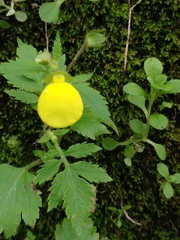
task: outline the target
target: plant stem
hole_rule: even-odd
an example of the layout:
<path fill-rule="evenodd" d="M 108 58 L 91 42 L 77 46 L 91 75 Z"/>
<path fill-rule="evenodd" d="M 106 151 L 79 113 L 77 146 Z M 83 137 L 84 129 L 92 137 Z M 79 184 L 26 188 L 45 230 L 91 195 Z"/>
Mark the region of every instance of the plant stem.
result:
<path fill-rule="evenodd" d="M 62 161 L 65 165 L 66 167 L 68 164 L 68 162 L 61 148 L 58 143 L 58 139 L 54 134 L 51 139 L 54 145 L 60 156 L 61 160 L 61 163 Z"/>
<path fill-rule="evenodd" d="M 151 91 L 149 96 L 150 96 L 148 104 L 147 115 L 147 131 L 145 137 L 145 139 L 147 139 L 149 132 L 150 127 L 149 118 L 150 117 L 153 103 L 156 98 L 157 91 L 155 91 L 151 86 Z"/>
<path fill-rule="evenodd" d="M 43 162 L 41 161 L 43 160 L 39 159 L 37 160 L 36 160 L 31 163 L 24 168 L 27 170 L 29 170 L 34 167 L 41 164 Z"/>
<path fill-rule="evenodd" d="M 84 51 L 86 47 L 86 40 L 85 38 L 84 42 L 81 47 L 77 53 L 74 58 L 68 66 L 66 70 L 68 73 L 70 70 L 74 65 L 80 56 Z"/>

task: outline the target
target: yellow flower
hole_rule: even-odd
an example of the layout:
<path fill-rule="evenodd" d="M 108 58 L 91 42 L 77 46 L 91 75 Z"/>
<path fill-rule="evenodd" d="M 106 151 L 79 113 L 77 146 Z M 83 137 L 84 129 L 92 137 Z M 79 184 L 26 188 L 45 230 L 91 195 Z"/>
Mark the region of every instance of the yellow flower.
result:
<path fill-rule="evenodd" d="M 48 125 L 49 126 L 55 128 L 65 128 L 72 125 L 78 121 L 81 117 L 83 113 L 83 103 L 80 95 L 78 91 L 70 84 L 66 82 L 65 83 L 65 79 L 64 75 L 61 74 L 53 76 L 53 83 L 47 85 L 40 95 L 38 103 L 38 113 L 42 121 Z"/>

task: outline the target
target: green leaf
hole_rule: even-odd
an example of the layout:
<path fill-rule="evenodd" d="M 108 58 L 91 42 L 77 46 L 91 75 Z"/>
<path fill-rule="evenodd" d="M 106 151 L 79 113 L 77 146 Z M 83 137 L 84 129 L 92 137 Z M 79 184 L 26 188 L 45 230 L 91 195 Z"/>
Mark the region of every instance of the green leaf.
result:
<path fill-rule="evenodd" d="M 141 109 L 142 109 L 143 113 L 144 111 L 145 116 L 147 116 L 147 110 L 145 106 L 145 102 L 146 100 L 144 96 L 138 96 L 132 95 L 128 95 L 128 101 L 130 102 Z"/>
<path fill-rule="evenodd" d="M 85 108 L 90 108 L 93 113 L 97 115 L 98 119 L 99 118 L 106 124 L 116 131 L 117 134 L 118 132 L 117 128 L 113 122 L 110 117 L 110 113 L 107 106 L 107 103 L 104 98 L 99 93 L 99 92 L 94 89 L 90 87 L 89 87 L 87 83 L 79 83 L 74 85 L 75 87 L 79 92 L 82 98 L 84 105 Z"/>
<path fill-rule="evenodd" d="M 138 96 L 142 96 L 147 97 L 148 95 L 148 93 L 137 84 L 135 83 L 130 83 L 126 84 L 123 88 L 123 91 L 127 93 L 128 94 Z"/>
<path fill-rule="evenodd" d="M 68 133 L 70 130 L 71 129 L 56 129 L 58 130 L 54 130 L 53 133 L 59 137 L 61 137 Z"/>
<path fill-rule="evenodd" d="M 66 65 L 65 64 L 66 58 L 65 54 L 63 54 L 60 59 L 58 65 L 59 66 L 59 70 L 64 71 L 66 70 Z"/>
<path fill-rule="evenodd" d="M 83 115 L 80 120 L 70 127 L 73 131 L 75 131 L 84 136 L 92 139 L 95 140 L 95 138 L 103 134 L 108 134 L 110 133 L 106 127 L 106 126 L 101 123 L 101 119 L 96 115 L 89 109 L 85 109 Z"/>
<path fill-rule="evenodd" d="M 130 127 L 134 132 L 138 134 L 142 137 L 146 134 L 147 130 L 147 125 L 143 123 L 143 122 L 138 119 L 134 119 L 130 121 Z"/>
<path fill-rule="evenodd" d="M 14 6 L 14 1 L 12 1 L 11 0 L 10 5 L 11 3 L 9 11 L 6 13 L 6 16 L 10 16 L 14 14 L 15 13 Z"/>
<path fill-rule="evenodd" d="M 163 192 L 166 197 L 167 198 L 171 198 L 172 197 L 174 192 L 172 187 L 170 183 L 168 182 L 166 183 L 165 184 L 163 190 Z"/>
<path fill-rule="evenodd" d="M 180 93 L 180 80 L 178 79 L 175 79 L 168 81 L 167 84 L 164 85 L 167 87 L 167 91 L 166 88 L 164 91 L 160 91 L 159 95 L 167 94 L 171 94 Z"/>
<path fill-rule="evenodd" d="M 170 182 L 174 182 L 176 178 L 174 175 L 170 175 L 167 177 L 167 181 Z"/>
<path fill-rule="evenodd" d="M 126 205 L 121 209 L 123 210 L 127 210 L 131 209 L 131 205 Z"/>
<path fill-rule="evenodd" d="M 83 161 L 81 161 L 71 164 L 71 167 L 77 174 L 78 175 L 86 179 L 90 182 L 95 182 L 97 183 L 102 182 L 106 183 L 107 182 L 112 181 L 112 180 L 108 175 L 104 169 L 99 167 L 98 165 Z"/>
<path fill-rule="evenodd" d="M 0 6 L 5 7 L 9 7 L 5 4 L 4 0 L 0 0 Z"/>
<path fill-rule="evenodd" d="M 38 142 L 41 143 L 45 143 L 49 141 L 51 136 L 50 136 L 49 132 L 46 132 L 39 140 Z"/>
<path fill-rule="evenodd" d="M 168 167 L 164 164 L 162 163 L 158 163 L 157 165 L 157 169 L 160 175 L 166 178 L 167 179 L 169 175 L 169 171 Z"/>
<path fill-rule="evenodd" d="M 33 80 L 26 77 L 22 75 L 16 76 L 18 75 L 12 75 L 11 73 L 9 74 L 4 74 L 4 77 L 9 81 L 7 82 L 11 84 L 15 87 L 28 92 L 36 92 L 40 93 L 42 90 L 42 85 L 40 85 L 36 82 L 33 81 Z"/>
<path fill-rule="evenodd" d="M 153 114 L 149 116 L 149 121 L 150 125 L 156 129 L 161 130 L 165 129 L 167 127 L 168 121 L 167 117 L 162 114 Z"/>
<path fill-rule="evenodd" d="M 11 27 L 11 25 L 7 22 L 3 20 L 0 20 L 0 27 L 4 29 L 7 29 Z"/>
<path fill-rule="evenodd" d="M 59 32 L 57 32 L 56 35 L 56 37 L 53 44 L 52 53 L 53 59 L 57 61 L 58 62 L 59 62 L 62 55 L 62 49 L 61 42 L 59 34 Z"/>
<path fill-rule="evenodd" d="M 70 221 L 69 220 L 65 218 L 62 223 L 61 225 L 56 225 L 55 238 L 57 240 L 73 240 L 71 239 L 78 240 L 99 240 L 99 235 L 100 234 L 96 233 L 96 229 L 93 225 L 92 220 L 88 218 L 84 224 L 82 230 L 82 232 L 79 236 L 76 232 L 72 226 Z"/>
<path fill-rule="evenodd" d="M 156 58 L 152 57 L 154 58 L 149 58 L 145 61 L 144 65 L 144 69 L 147 76 L 151 78 L 153 82 L 159 75 L 161 75 L 163 71 L 163 67 L 161 62 Z"/>
<path fill-rule="evenodd" d="M 64 1 L 65 0 L 56 0 L 58 1 L 46 3 L 42 4 L 39 10 L 39 15 L 42 21 L 49 23 L 56 21 L 58 18 L 60 9 L 59 9 L 61 5 Z"/>
<path fill-rule="evenodd" d="M 92 186 L 87 181 L 83 179 L 78 177 L 78 176 L 71 166 L 70 163 L 65 169 L 65 170 L 57 174 L 54 180 L 50 189 L 50 194 L 48 198 L 49 203 L 48 210 L 49 211 L 56 207 L 57 207 L 58 204 L 62 203 L 62 199 L 64 201 L 63 204 L 63 208 L 65 208 L 65 210 L 67 217 L 70 221 L 73 227 L 79 235 L 82 233 L 84 222 L 88 217 L 90 214 L 90 210 L 95 208 L 94 207 L 94 194 Z"/>
<path fill-rule="evenodd" d="M 122 223 L 120 219 L 119 218 L 116 224 L 119 229 L 122 225 Z"/>
<path fill-rule="evenodd" d="M 92 143 L 88 143 L 84 142 L 85 143 L 80 143 L 73 145 L 72 145 L 64 152 L 65 156 L 71 156 L 77 158 L 82 158 L 92 154 L 102 149 L 98 146 Z"/>
<path fill-rule="evenodd" d="M 127 166 L 131 167 L 132 166 L 132 162 L 131 158 L 125 158 L 124 161 Z"/>
<path fill-rule="evenodd" d="M 174 103 L 163 101 L 161 105 L 159 107 L 161 111 L 165 108 L 172 108 L 173 104 Z"/>
<path fill-rule="evenodd" d="M 24 240 L 35 240 L 35 237 L 32 232 L 28 230 L 26 237 Z"/>
<path fill-rule="evenodd" d="M 58 171 L 61 163 L 60 160 L 52 159 L 51 160 L 47 160 L 43 165 L 40 170 L 38 170 L 36 178 L 34 179 L 35 183 L 37 183 L 41 184 L 52 179 L 53 177 Z"/>
<path fill-rule="evenodd" d="M 110 151 L 115 149 L 116 148 L 121 145 L 120 143 L 113 139 L 109 137 L 107 138 L 105 138 L 101 141 L 103 148 Z"/>
<path fill-rule="evenodd" d="M 16 99 L 21 101 L 22 102 L 29 104 L 37 103 L 38 101 L 38 96 L 32 93 L 24 92 L 26 91 L 14 90 L 5 90 L 5 92 Z"/>
<path fill-rule="evenodd" d="M 126 146 L 125 147 L 124 152 L 124 156 L 127 158 L 132 158 L 134 156 L 135 152 L 134 148 L 132 146 L 128 145 Z"/>
<path fill-rule="evenodd" d="M 25 22 L 27 19 L 27 14 L 25 12 L 21 11 L 16 11 L 15 13 L 15 17 L 17 21 L 21 22 Z"/>
<path fill-rule="evenodd" d="M 21 216 L 25 223 L 26 224 L 32 227 L 35 225 L 36 220 L 39 216 L 39 208 L 41 205 L 41 199 L 37 192 L 34 188 L 32 183 L 34 176 L 28 172 L 25 168 L 16 168 L 11 166 L 7 164 L 2 164 L 0 167 L 0 193 L 1 191 L 0 198 L 0 229 L 1 233 L 4 229 L 4 236 L 9 239 L 12 236 L 16 234 L 17 228 L 21 221 Z"/>
<path fill-rule="evenodd" d="M 96 48 L 100 48 L 106 40 L 106 38 L 101 32 L 103 31 L 99 30 L 101 31 L 95 30 L 90 31 L 86 36 L 86 40 L 88 48 L 89 47 Z"/>
<path fill-rule="evenodd" d="M 166 156 L 166 151 L 163 145 L 155 143 L 152 141 L 148 139 L 145 140 L 145 141 L 152 145 L 155 149 L 156 152 L 158 156 L 161 160 L 165 160 Z"/>
<path fill-rule="evenodd" d="M 5 62 L 0 64 L 0 73 L 7 73 L 7 74 L 11 73 L 15 75 L 24 75 L 33 79 L 33 77 L 35 81 L 36 80 L 35 75 L 37 75 L 38 72 L 43 72 L 45 73 L 43 68 L 40 64 L 36 64 L 34 60 L 34 62 L 29 60 L 21 59 L 16 59 L 16 61 L 10 60 L 8 61 L 10 62 Z"/>
<path fill-rule="evenodd" d="M 161 74 L 157 76 L 154 80 L 154 84 L 158 86 L 162 86 L 166 81 L 167 80 L 167 76 L 163 74 Z"/>
<path fill-rule="evenodd" d="M 176 173 L 173 175 L 175 178 L 174 183 L 177 184 L 179 184 L 180 182 L 180 173 Z"/>
<path fill-rule="evenodd" d="M 77 75 L 74 77 L 75 81 L 80 83 L 88 81 L 91 77 L 92 77 L 93 73 L 88 73 L 90 74 L 85 74 Z"/>

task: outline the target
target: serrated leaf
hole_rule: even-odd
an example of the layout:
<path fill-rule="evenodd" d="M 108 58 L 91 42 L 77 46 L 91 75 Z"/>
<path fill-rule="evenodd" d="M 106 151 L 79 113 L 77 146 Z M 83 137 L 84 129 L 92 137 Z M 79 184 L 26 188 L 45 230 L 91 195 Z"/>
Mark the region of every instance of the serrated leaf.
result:
<path fill-rule="evenodd" d="M 40 170 L 38 170 L 36 178 L 34 179 L 35 183 L 37 183 L 42 184 L 43 182 L 51 180 L 53 177 L 58 171 L 61 163 L 60 160 L 52 159 L 47 161 L 43 164 L 43 165 Z"/>
<path fill-rule="evenodd" d="M 26 61 L 23 59 L 19 59 L 19 58 L 15 60 L 17 61 L 10 60 L 7 62 L 1 63 L 0 68 L 0 73 L 7 73 L 7 74 L 11 73 L 15 75 L 24 75 L 29 77 L 33 79 L 35 75 L 39 72 L 42 74 L 43 71 L 45 74 L 43 67 L 39 64 L 35 64 L 37 63 L 28 60 Z"/>
<path fill-rule="evenodd" d="M 157 165 L 157 169 L 160 175 L 166 178 L 167 179 L 169 175 L 169 171 L 168 167 L 164 164 L 162 163 L 158 163 Z"/>
<path fill-rule="evenodd" d="M 177 184 L 179 184 L 180 182 L 180 173 L 176 173 L 173 175 L 175 178 L 174 183 Z"/>
<path fill-rule="evenodd" d="M 85 143 L 80 143 L 73 145 L 70 146 L 64 153 L 66 157 L 69 156 L 71 156 L 77 158 L 82 158 L 92 154 L 102 149 L 98 146 L 92 143 L 88 143 L 84 142 Z"/>
<path fill-rule="evenodd" d="M 94 141 L 96 137 L 101 135 L 104 134 L 108 134 L 110 133 L 106 127 L 106 126 L 101 123 L 101 119 L 94 114 L 91 110 L 87 109 L 85 109 L 83 115 L 79 121 L 70 127 L 73 131 L 75 131 L 84 136 L 93 139 Z"/>
<path fill-rule="evenodd" d="M 147 97 L 148 95 L 148 93 L 137 84 L 135 83 L 130 83 L 126 84 L 123 88 L 123 91 L 127 93 L 128 94 L 138 96 L 142 96 Z"/>
<path fill-rule="evenodd" d="M 130 121 L 130 128 L 136 133 L 143 137 L 146 133 L 147 131 L 147 125 L 143 123 L 143 122 L 138 119 L 134 119 Z"/>
<path fill-rule="evenodd" d="M 38 96 L 32 93 L 24 92 L 26 91 L 14 90 L 5 90 L 6 93 L 11 96 L 18 100 L 20 100 L 22 102 L 29 104 L 33 104 L 38 102 Z"/>
<path fill-rule="evenodd" d="M 170 183 L 166 182 L 163 188 L 163 192 L 166 197 L 167 198 L 171 198 L 173 196 L 174 192 L 172 187 Z"/>
<path fill-rule="evenodd" d="M 79 92 L 82 98 L 84 105 L 85 108 L 90 108 L 94 114 L 96 114 L 98 118 L 99 118 L 106 124 L 116 131 L 117 134 L 118 132 L 117 128 L 113 122 L 110 117 L 110 113 L 107 106 L 107 103 L 104 98 L 99 93 L 99 92 L 94 89 L 90 87 L 89 87 L 87 83 L 79 83 L 74 85 L 75 87 Z"/>
<path fill-rule="evenodd" d="M 72 169 L 80 176 L 86 179 L 90 182 L 97 182 L 95 183 L 103 182 L 107 182 L 112 181 L 112 178 L 110 178 L 104 169 L 99 167 L 98 165 L 83 161 L 81 161 L 71 164 Z"/>
<path fill-rule="evenodd" d="M 20 75 L 19 76 L 10 74 L 4 74 L 4 77 L 9 81 L 7 82 L 11 84 L 15 87 L 20 89 L 21 90 L 27 91 L 30 92 L 41 92 L 42 90 L 42 84 L 41 86 L 36 82 L 32 81 L 32 79 L 30 79 L 24 76 Z"/>
<path fill-rule="evenodd" d="M 166 156 L 166 151 L 163 145 L 159 144 L 156 143 L 148 139 L 145 140 L 145 141 L 152 145 L 155 149 L 156 152 L 158 156 L 161 160 L 165 160 Z"/>
<path fill-rule="evenodd" d="M 100 234 L 96 233 L 96 229 L 93 225 L 92 220 L 88 218 L 86 222 L 84 224 L 82 229 L 82 233 L 79 235 L 78 235 L 72 226 L 70 221 L 69 220 L 65 218 L 62 223 L 61 225 L 56 225 L 55 238 L 57 240 L 73 240 L 71 239 L 78 240 L 99 240 L 99 235 Z"/>
<path fill-rule="evenodd" d="M 167 127 L 168 121 L 167 117 L 162 114 L 153 114 L 149 116 L 149 121 L 150 125 L 156 129 L 161 130 L 165 129 Z"/>
<path fill-rule="evenodd" d="M 27 45 L 29 44 L 23 43 L 18 37 L 18 45 L 17 52 L 16 52 L 18 57 L 25 60 L 25 61 L 28 60 L 34 62 L 37 55 L 37 50 L 31 45 Z"/>
<path fill-rule="evenodd" d="M 46 3 L 42 4 L 39 10 L 39 15 L 42 21 L 49 23 L 56 21 L 58 18 L 59 13 L 60 9 L 59 9 L 61 5 L 64 1 L 65 0 L 56 0 L 58 1 Z"/>
<path fill-rule="evenodd" d="M 36 220 L 39 216 L 39 208 L 41 205 L 41 199 L 37 192 L 34 189 L 32 183 L 34 176 L 28 172 L 25 168 L 16 168 L 6 164 L 2 164 L 0 167 L 0 193 L 1 191 L 0 198 L 0 231 L 4 230 L 5 237 L 9 239 L 12 236 L 16 234 L 17 227 L 21 221 L 21 215 L 26 225 L 34 226 Z"/>
<path fill-rule="evenodd" d="M 146 100 L 144 96 L 138 96 L 132 95 L 128 95 L 128 101 L 130 102 L 141 109 L 142 109 L 143 113 L 144 111 L 145 116 L 147 116 L 147 110 L 145 104 Z"/>
<path fill-rule="evenodd" d="M 80 83 L 88 81 L 93 75 L 93 73 L 88 73 L 90 74 L 85 74 L 77 75 L 74 77 L 75 81 Z"/>
<path fill-rule="evenodd" d="M 144 68 L 146 75 L 152 79 L 153 81 L 159 76 L 157 75 L 161 75 L 163 71 L 163 67 L 161 62 L 156 58 L 152 57 L 153 58 L 149 58 L 145 61 L 144 66 Z"/>
<path fill-rule="evenodd" d="M 83 179 L 78 177 L 76 173 L 73 169 L 69 163 L 68 167 L 66 167 L 64 171 L 56 175 L 56 176 L 52 184 L 50 191 L 51 192 L 48 198 L 49 203 L 48 210 L 49 211 L 55 207 L 63 201 L 63 208 L 65 208 L 65 210 L 67 217 L 70 221 L 73 227 L 79 235 L 82 233 L 82 230 L 85 219 L 89 216 L 90 212 L 91 211 L 89 210 L 94 208 L 94 204 L 93 199 L 94 195 L 92 186 L 86 181 Z"/>
<path fill-rule="evenodd" d="M 15 13 L 15 17 L 17 21 L 21 22 L 25 22 L 27 19 L 27 14 L 25 12 L 21 11 L 16 11 Z"/>
<path fill-rule="evenodd" d="M 62 49 L 61 42 L 59 34 L 59 32 L 57 32 L 56 35 L 56 37 L 53 44 L 52 53 L 53 59 L 57 61 L 58 62 L 59 62 L 62 55 Z"/>
<path fill-rule="evenodd" d="M 132 146 L 128 145 L 126 145 L 124 151 L 124 156 L 127 158 L 132 158 L 134 156 L 135 152 L 134 148 Z"/>
<path fill-rule="evenodd" d="M 46 133 L 40 138 L 38 142 L 41 143 L 45 143 L 49 141 L 50 139 L 50 135 L 48 131 L 47 133 Z"/>
<path fill-rule="evenodd" d="M 59 137 L 61 137 L 68 133 L 70 130 L 71 129 L 57 129 L 56 131 L 55 129 L 53 133 Z"/>
<path fill-rule="evenodd" d="M 49 161 L 49 159 L 54 159 L 52 158 L 59 157 L 60 156 L 58 151 L 56 150 L 58 149 L 50 149 L 49 151 L 45 152 L 43 160 L 45 161 Z"/>
<path fill-rule="evenodd" d="M 59 70 L 64 71 L 66 70 L 66 65 L 65 64 L 66 58 L 65 54 L 63 54 L 60 59 L 58 65 L 59 66 Z"/>

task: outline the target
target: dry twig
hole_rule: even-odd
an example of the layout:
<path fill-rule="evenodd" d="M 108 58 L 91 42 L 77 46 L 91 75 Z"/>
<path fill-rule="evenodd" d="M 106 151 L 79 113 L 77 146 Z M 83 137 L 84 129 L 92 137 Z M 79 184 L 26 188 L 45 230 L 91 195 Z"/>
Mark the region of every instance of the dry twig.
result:
<path fill-rule="evenodd" d="M 128 220 L 134 224 L 142 227 L 142 224 L 133 220 L 128 214 L 127 211 L 123 209 L 123 202 L 121 198 L 121 207 L 123 210 L 123 212 L 125 216 Z"/>
<path fill-rule="evenodd" d="M 131 25 L 132 13 L 133 9 L 143 0 L 140 0 L 135 4 L 131 7 L 131 0 L 128 0 L 129 12 L 128 24 L 127 35 L 126 45 L 124 57 L 124 65 L 123 74 L 125 78 L 126 76 L 127 60 L 128 53 L 129 43 L 130 36 L 131 32 Z"/>

